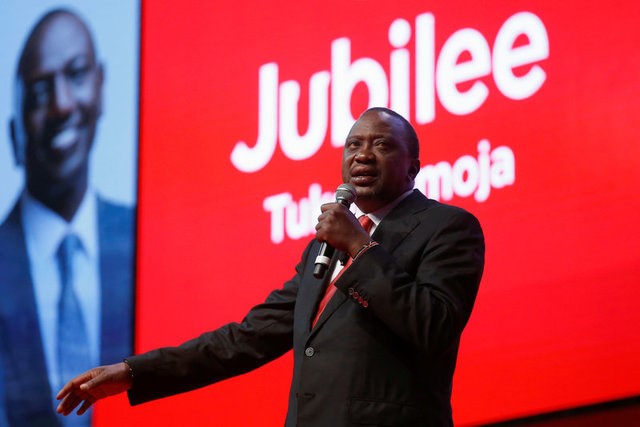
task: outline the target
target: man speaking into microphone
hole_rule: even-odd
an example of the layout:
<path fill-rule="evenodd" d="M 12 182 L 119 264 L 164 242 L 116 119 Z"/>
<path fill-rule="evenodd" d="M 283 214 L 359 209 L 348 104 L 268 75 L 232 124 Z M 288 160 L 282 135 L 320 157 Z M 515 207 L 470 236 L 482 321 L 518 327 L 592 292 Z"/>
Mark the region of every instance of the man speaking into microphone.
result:
<path fill-rule="evenodd" d="M 372 108 L 364 112 L 349 131 L 343 151 L 342 180 L 356 190 L 355 204 L 365 215 L 358 220 L 341 202 L 323 204 L 316 228 L 316 238 L 307 245 L 292 279 L 270 294 L 264 302 L 252 308 L 242 322 L 229 324 L 176 347 L 163 348 L 128 358 L 121 363 L 93 368 L 70 381 L 59 393 L 59 412 L 67 415 L 78 406 L 80 415 L 100 398 L 126 391 L 131 404 L 138 404 L 198 388 L 255 369 L 293 349 L 294 358 L 293 373 L 285 425 L 289 427 L 336 427 L 362 425 L 407 426 L 449 426 L 453 425 L 450 397 L 460 337 L 471 313 L 484 267 L 484 237 L 478 221 L 469 212 L 428 199 L 414 188 L 414 179 L 420 169 L 418 137 L 408 121 L 387 108 Z M 323 241 L 337 252 L 326 274 L 316 278 L 315 265 Z M 348 254 L 345 264 L 335 261 L 340 253 Z"/>

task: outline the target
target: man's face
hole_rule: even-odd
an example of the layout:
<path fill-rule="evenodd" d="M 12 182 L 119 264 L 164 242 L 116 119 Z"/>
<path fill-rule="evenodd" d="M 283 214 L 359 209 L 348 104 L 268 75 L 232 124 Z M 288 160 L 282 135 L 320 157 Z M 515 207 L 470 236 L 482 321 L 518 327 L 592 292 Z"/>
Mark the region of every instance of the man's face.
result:
<path fill-rule="evenodd" d="M 12 131 L 17 158 L 20 163 L 24 162 L 28 182 L 36 187 L 61 185 L 65 186 L 80 178 L 86 178 L 88 159 L 101 109 L 102 69 L 96 63 L 95 54 L 89 34 L 82 24 L 73 16 L 63 14 L 54 16 L 39 28 L 25 48 L 24 56 L 19 72 L 19 83 L 18 112 L 12 123 Z"/>
<path fill-rule="evenodd" d="M 410 156 L 403 126 L 400 120 L 384 112 L 376 111 L 366 111 L 356 122 L 347 137 L 343 153 L 342 177 L 344 182 L 352 184 L 356 188 L 357 194 L 356 204 L 364 212 L 371 212 L 381 208 L 412 188 L 414 179 L 419 169 L 419 160 Z"/>

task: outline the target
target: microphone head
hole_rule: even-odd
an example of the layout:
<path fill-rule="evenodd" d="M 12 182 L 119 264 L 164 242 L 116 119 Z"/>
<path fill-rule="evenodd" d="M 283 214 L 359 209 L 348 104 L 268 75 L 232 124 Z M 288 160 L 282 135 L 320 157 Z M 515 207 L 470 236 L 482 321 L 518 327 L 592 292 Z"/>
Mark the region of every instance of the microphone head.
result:
<path fill-rule="evenodd" d="M 346 183 L 339 185 L 336 191 L 336 201 L 348 207 L 355 201 L 357 196 L 355 187 L 353 185 Z"/>

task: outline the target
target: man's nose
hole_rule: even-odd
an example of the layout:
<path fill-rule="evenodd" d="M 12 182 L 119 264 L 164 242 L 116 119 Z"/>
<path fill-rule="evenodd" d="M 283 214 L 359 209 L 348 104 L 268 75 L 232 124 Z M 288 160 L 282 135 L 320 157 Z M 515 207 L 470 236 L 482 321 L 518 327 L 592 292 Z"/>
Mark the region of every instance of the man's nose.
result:
<path fill-rule="evenodd" d="M 70 83 L 64 75 L 57 75 L 54 79 L 53 95 L 51 99 L 51 109 L 54 114 L 58 116 L 64 116 L 69 114 L 76 106 L 76 100 Z"/>
<path fill-rule="evenodd" d="M 362 144 L 364 145 L 360 146 L 355 156 L 355 160 L 359 162 L 364 162 L 362 163 L 368 162 L 374 159 L 373 151 L 372 150 L 372 146 L 369 144 Z"/>

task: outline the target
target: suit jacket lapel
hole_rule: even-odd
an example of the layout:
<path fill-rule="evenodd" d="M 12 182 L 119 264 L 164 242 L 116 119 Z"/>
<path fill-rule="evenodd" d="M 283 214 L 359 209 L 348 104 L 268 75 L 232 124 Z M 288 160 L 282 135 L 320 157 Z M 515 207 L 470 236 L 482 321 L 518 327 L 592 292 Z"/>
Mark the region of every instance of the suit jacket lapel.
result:
<path fill-rule="evenodd" d="M 393 209 L 381 222 L 372 235 L 372 239 L 376 241 L 386 249 L 391 254 L 397 247 L 419 224 L 419 220 L 416 214 L 429 207 L 429 200 L 418 191 L 414 189 L 413 193 L 408 196 Z"/>
<path fill-rule="evenodd" d="M 330 317 L 348 298 L 341 292 L 337 291 L 331 298 L 325 307 L 319 319 L 315 326 L 311 332 L 312 333 L 322 327 L 322 326 Z M 318 299 L 318 303 L 324 294 L 326 287 L 322 287 L 323 291 Z M 316 312 L 317 311 L 313 310 L 311 318 L 315 317 Z M 334 286 L 328 283 L 327 286 Z M 331 279 L 327 279 L 328 282 Z"/>
<path fill-rule="evenodd" d="M 308 254 L 303 276 L 298 295 L 296 306 L 297 317 L 302 322 L 298 330 L 305 334 L 312 334 L 311 325 L 312 321 L 316 314 L 318 306 L 325 293 L 331 279 L 331 273 L 335 264 L 343 253 L 339 251 L 335 253 L 330 266 L 323 279 L 316 279 L 311 272 L 313 272 L 315 263 L 315 253 L 316 255 L 320 244 L 314 241 L 308 250 Z M 335 304 L 335 294 L 325 309 L 316 326 L 313 330 L 316 330 L 325 317 L 324 313 Z"/>

